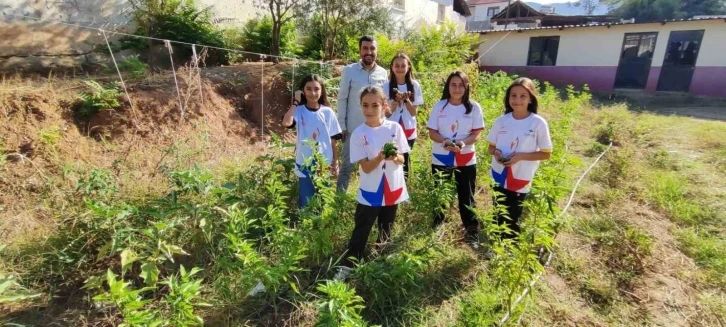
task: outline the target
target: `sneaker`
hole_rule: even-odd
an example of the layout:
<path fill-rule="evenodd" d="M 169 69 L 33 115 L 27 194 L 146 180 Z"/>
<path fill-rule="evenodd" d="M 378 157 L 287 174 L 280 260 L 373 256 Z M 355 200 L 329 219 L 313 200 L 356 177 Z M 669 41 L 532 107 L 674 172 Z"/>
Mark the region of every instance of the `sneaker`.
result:
<path fill-rule="evenodd" d="M 263 292 L 265 292 L 266 288 L 264 285 L 260 280 L 257 285 L 252 289 L 248 295 L 250 296 L 254 296 Z"/>
<path fill-rule="evenodd" d="M 545 247 L 541 247 L 538 252 L 538 260 L 541 265 L 545 266 L 547 263 L 550 253 Z"/>
<path fill-rule="evenodd" d="M 381 254 L 382 253 L 389 249 L 393 244 L 393 242 L 389 240 L 390 241 L 378 242 L 374 243 L 373 246 L 374 252 Z"/>
<path fill-rule="evenodd" d="M 333 279 L 337 281 L 342 281 L 344 280 L 351 274 L 352 270 L 351 268 L 342 266 L 344 267 L 342 267 L 339 268 L 337 273 L 336 274 Z"/>
<path fill-rule="evenodd" d="M 445 233 L 445 226 L 444 222 L 439 223 L 435 224 L 434 225 L 433 227 L 434 231 L 435 235 L 436 234 L 438 239 L 440 240 L 444 237 Z"/>
<path fill-rule="evenodd" d="M 468 233 L 465 238 L 466 243 L 473 249 L 477 251 L 480 247 L 479 239 L 477 234 L 470 234 Z"/>

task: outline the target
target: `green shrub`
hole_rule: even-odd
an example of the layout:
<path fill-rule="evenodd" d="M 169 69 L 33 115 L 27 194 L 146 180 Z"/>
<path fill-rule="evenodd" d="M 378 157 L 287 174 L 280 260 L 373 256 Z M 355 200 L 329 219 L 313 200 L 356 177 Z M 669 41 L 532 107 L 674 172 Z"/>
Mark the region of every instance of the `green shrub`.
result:
<path fill-rule="evenodd" d="M 133 34 L 157 38 L 218 47 L 224 47 L 223 34 L 214 27 L 211 14 L 208 8 L 200 11 L 197 2 L 193 0 L 132 0 L 131 4 L 134 9 L 133 20 L 137 27 Z M 124 36 L 119 40 L 121 49 L 148 49 L 151 43 L 147 40 L 129 36 Z M 205 63 L 212 64 L 226 63 L 227 51 L 210 49 Z M 175 48 L 175 54 L 191 59 L 192 49 L 188 45 Z"/>
<path fill-rule="evenodd" d="M 319 313 L 316 327 L 363 327 L 368 325 L 361 317 L 360 312 L 364 307 L 362 298 L 356 294 L 354 290 L 344 283 L 339 281 L 329 281 L 318 286 L 317 290 L 325 295 L 318 303 Z"/>
<path fill-rule="evenodd" d="M 84 91 L 80 92 L 78 96 L 80 102 L 75 108 L 74 113 L 78 118 L 87 119 L 95 115 L 102 110 L 116 109 L 122 106 L 120 100 L 123 95 L 119 90 L 120 86 L 118 82 L 112 82 L 106 85 L 105 87 L 95 81 L 89 80 L 84 82 L 91 90 L 90 92 Z"/>
<path fill-rule="evenodd" d="M 119 69 L 122 72 L 128 73 L 128 76 L 132 79 L 141 79 L 145 77 L 148 71 L 148 65 L 139 59 L 135 57 L 131 57 L 124 60 L 118 63 Z"/>
<path fill-rule="evenodd" d="M 242 48 L 246 51 L 267 54 L 271 53 L 272 35 L 272 20 L 271 16 L 267 15 L 262 18 L 255 18 L 248 21 L 243 29 L 242 36 Z M 282 26 L 280 36 L 280 55 L 293 57 L 298 55 L 302 51 L 302 47 L 296 43 L 297 33 L 295 24 L 292 20 Z"/>

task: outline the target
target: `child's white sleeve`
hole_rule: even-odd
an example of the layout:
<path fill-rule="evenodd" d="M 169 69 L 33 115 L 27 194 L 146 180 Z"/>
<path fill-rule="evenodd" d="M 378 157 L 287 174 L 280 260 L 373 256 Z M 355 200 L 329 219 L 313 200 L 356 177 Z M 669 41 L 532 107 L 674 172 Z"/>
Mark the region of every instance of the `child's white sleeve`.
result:
<path fill-rule="evenodd" d="M 398 150 L 397 152 L 400 153 L 406 153 L 410 152 L 410 148 L 408 144 L 408 140 L 406 139 L 404 131 L 400 124 L 395 124 L 396 128 L 397 128 L 396 137 L 396 146 Z"/>
<path fill-rule="evenodd" d="M 363 138 L 364 136 L 354 132 L 351 136 L 350 143 L 350 163 L 356 163 L 368 157 L 367 156 Z"/>
<path fill-rule="evenodd" d="M 419 106 L 424 104 L 424 102 L 422 90 L 420 85 L 418 82 L 414 81 L 413 83 L 414 87 L 414 100 L 411 104 Z"/>
<path fill-rule="evenodd" d="M 483 130 L 484 128 L 484 121 L 483 117 L 482 110 L 479 104 L 475 103 L 473 104 L 472 113 L 472 119 L 473 117 L 472 126 L 472 132 L 477 131 Z"/>
<path fill-rule="evenodd" d="M 342 133 L 342 130 L 335 114 L 332 110 L 332 109 L 328 111 L 327 124 L 327 126 L 328 132 L 331 137 Z"/>
<path fill-rule="evenodd" d="M 549 129 L 548 124 L 543 118 L 541 123 L 536 130 L 537 146 L 542 152 L 552 152 L 553 146 Z"/>
<path fill-rule="evenodd" d="M 427 122 L 427 128 L 429 129 L 438 131 L 439 129 L 437 115 L 438 110 L 438 106 L 434 105 L 434 106 L 431 111 Z"/>
<path fill-rule="evenodd" d="M 496 147 L 497 145 L 497 138 L 499 127 L 499 120 L 496 120 L 491 127 L 491 128 L 488 134 L 487 139 L 488 143 Z"/>

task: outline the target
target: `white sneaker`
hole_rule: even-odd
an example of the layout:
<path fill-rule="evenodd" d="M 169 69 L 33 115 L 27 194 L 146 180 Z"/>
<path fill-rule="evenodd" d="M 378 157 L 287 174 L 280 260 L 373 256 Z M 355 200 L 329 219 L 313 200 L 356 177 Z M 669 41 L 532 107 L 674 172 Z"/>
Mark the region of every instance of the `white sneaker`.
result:
<path fill-rule="evenodd" d="M 348 267 L 340 267 L 337 272 L 333 279 L 337 281 L 342 281 L 346 279 L 350 274 L 352 271 L 352 269 Z"/>
<path fill-rule="evenodd" d="M 257 285 L 252 289 L 248 295 L 250 296 L 254 296 L 263 292 L 265 292 L 266 288 L 264 285 L 260 280 Z"/>

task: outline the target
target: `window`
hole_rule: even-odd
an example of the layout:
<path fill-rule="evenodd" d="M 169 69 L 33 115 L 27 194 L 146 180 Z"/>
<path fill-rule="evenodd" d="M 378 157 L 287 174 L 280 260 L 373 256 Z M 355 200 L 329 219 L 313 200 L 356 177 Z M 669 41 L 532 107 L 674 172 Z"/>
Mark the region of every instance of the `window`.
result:
<path fill-rule="evenodd" d="M 490 18 L 499 13 L 500 9 L 499 7 L 489 7 L 487 10 L 487 18 Z"/>
<path fill-rule="evenodd" d="M 527 66 L 555 66 L 557 58 L 560 36 L 549 36 L 547 37 L 534 37 L 530 38 L 529 52 Z"/>
<path fill-rule="evenodd" d="M 401 10 L 405 10 L 405 0 L 394 0 L 393 3 L 393 7 L 396 9 Z"/>
<path fill-rule="evenodd" d="M 437 22 L 439 23 L 443 23 L 445 20 L 446 14 L 445 16 L 446 10 L 446 6 L 441 4 L 438 5 L 438 9 Z"/>

